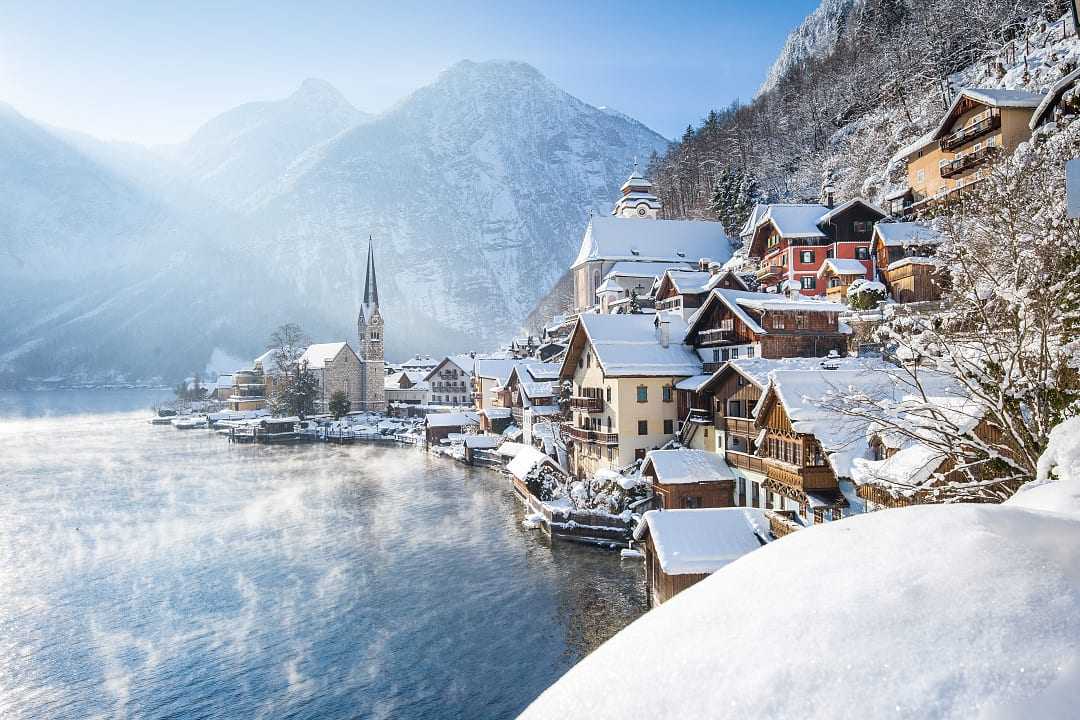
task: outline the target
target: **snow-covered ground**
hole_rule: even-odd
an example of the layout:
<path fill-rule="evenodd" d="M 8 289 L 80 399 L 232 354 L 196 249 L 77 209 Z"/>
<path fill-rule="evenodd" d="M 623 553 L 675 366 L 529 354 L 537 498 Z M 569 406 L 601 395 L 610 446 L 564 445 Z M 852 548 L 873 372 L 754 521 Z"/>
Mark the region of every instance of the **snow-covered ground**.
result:
<path fill-rule="evenodd" d="M 1051 514 L 1013 505 L 919 506 L 872 513 L 798 532 L 741 558 L 635 622 L 581 662 L 530 706 L 522 717 L 658 718 L 757 717 L 780 718 L 1026 718 L 1073 717 L 1080 701 L 1080 515 Z"/>

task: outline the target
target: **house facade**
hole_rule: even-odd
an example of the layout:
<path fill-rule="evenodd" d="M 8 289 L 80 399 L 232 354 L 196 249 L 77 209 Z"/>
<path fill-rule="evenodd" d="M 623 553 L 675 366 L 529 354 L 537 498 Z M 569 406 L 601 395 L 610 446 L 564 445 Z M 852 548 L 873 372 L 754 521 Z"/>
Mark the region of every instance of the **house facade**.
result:
<path fill-rule="evenodd" d="M 571 418 L 563 434 L 573 442 L 572 466 L 577 477 L 591 476 L 601 469 L 618 469 L 644 459 L 647 452 L 670 441 L 676 432 L 677 412 L 674 387 L 681 379 L 701 373 L 700 362 L 689 347 L 683 344 L 685 325 L 677 314 L 659 313 L 655 315 L 582 315 L 577 321 L 560 373 L 561 379 L 571 381 L 573 388 L 570 403 Z"/>
<path fill-rule="evenodd" d="M 475 358 L 468 355 L 445 356 L 424 376 L 424 380 L 430 384 L 431 403 L 465 407 L 473 405 L 473 386 Z"/>
<path fill-rule="evenodd" d="M 300 365 L 306 365 L 308 371 L 316 376 L 318 383 L 318 389 L 314 402 L 314 412 L 325 413 L 329 411 L 329 403 L 335 393 L 342 392 L 349 400 L 352 409 L 361 409 L 364 395 L 362 380 L 361 362 L 356 353 L 347 342 L 312 344 L 299 359 Z"/>
<path fill-rule="evenodd" d="M 388 405 L 392 406 L 396 404 L 415 405 L 432 405 L 432 389 L 430 383 L 424 379 L 424 374 L 405 370 L 401 370 L 388 376 L 385 381 L 385 394 Z"/>
<path fill-rule="evenodd" d="M 916 222 L 897 222 L 893 223 L 878 223 L 875 227 L 873 239 L 873 252 L 881 279 L 893 299 L 899 303 L 939 301 L 948 285 L 948 279 L 933 257 L 943 238 L 931 228 Z"/>

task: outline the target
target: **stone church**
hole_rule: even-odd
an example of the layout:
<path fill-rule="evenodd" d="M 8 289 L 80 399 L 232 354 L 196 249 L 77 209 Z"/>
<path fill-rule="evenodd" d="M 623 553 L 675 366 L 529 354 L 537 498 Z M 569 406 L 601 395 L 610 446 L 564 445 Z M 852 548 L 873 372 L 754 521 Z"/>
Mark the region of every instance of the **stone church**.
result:
<path fill-rule="evenodd" d="M 384 322 L 380 312 L 372 241 L 369 236 L 369 242 L 363 302 L 358 317 L 358 356 L 360 363 L 360 379 L 361 399 L 357 409 L 376 412 L 385 412 L 387 408 L 385 386 Z"/>

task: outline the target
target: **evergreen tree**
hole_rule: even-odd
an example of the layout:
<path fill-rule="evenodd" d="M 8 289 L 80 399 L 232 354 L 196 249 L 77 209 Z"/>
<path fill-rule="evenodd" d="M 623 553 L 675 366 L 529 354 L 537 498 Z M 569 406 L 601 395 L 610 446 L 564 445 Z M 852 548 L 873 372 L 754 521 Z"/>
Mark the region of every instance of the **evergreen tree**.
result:
<path fill-rule="evenodd" d="M 344 391 L 338 390 L 333 393 L 329 402 L 328 409 L 334 419 L 339 419 L 348 413 L 351 409 L 351 403 L 348 397 Z"/>

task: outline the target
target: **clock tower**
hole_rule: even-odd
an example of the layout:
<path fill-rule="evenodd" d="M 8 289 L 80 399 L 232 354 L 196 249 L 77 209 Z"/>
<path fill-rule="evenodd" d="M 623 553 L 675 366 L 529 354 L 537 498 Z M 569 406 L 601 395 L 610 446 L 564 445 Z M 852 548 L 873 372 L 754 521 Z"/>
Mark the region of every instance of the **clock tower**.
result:
<path fill-rule="evenodd" d="M 619 217 L 650 219 L 656 219 L 662 208 L 662 202 L 652 191 L 652 183 L 640 173 L 635 161 L 633 172 L 627 180 L 621 187 L 621 196 L 617 201 L 612 211 L 612 215 Z"/>
<path fill-rule="evenodd" d="M 385 396 L 385 373 L 384 324 L 380 311 L 374 259 L 372 238 L 369 236 L 364 296 L 358 318 L 359 357 L 361 368 L 361 386 L 362 392 L 361 409 L 374 412 L 385 412 L 387 408 Z"/>

